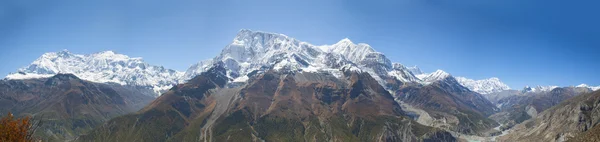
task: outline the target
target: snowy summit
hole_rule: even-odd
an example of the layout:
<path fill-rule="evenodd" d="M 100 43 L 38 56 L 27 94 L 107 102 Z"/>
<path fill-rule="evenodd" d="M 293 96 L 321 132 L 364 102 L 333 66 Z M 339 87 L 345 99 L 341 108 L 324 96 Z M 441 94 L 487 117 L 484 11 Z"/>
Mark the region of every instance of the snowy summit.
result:
<path fill-rule="evenodd" d="M 343 70 L 350 70 L 370 73 L 375 78 L 382 84 L 383 78 L 392 77 L 402 81 L 419 81 L 416 77 L 408 71 L 406 67 L 398 63 L 393 63 L 381 53 L 375 51 L 370 45 L 362 43 L 356 44 L 347 38 L 343 39 L 336 43 L 331 45 L 322 45 L 318 46 L 292 38 L 282 34 L 242 29 L 237 35 L 231 43 L 225 47 L 219 55 L 211 59 L 202 61 L 189 68 L 185 76 L 187 78 L 197 75 L 209 68 L 213 63 L 222 62 L 228 70 L 226 75 L 235 82 L 242 82 L 246 80 L 251 72 L 267 70 L 269 69 L 311 72 L 327 72 L 337 76 L 342 76 Z"/>
<path fill-rule="evenodd" d="M 510 89 L 510 87 L 502 82 L 498 78 L 494 77 L 487 79 L 479 80 L 475 80 L 462 77 L 456 77 L 457 81 L 462 85 L 468 88 L 473 91 L 477 92 L 481 94 L 486 94 L 495 93 Z"/>

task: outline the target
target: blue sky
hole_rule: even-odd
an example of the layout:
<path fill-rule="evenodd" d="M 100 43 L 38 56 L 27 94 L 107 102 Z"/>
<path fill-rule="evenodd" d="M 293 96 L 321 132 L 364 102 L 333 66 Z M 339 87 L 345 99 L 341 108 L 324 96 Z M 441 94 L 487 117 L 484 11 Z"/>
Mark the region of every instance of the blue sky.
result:
<path fill-rule="evenodd" d="M 574 0 L 570 1 L 548 0 L 455 0 L 340 1 L 336 0 L 300 1 L 277 0 L 269 1 L 242 0 L 234 1 L 172 1 L 142 0 L 64 1 L 1 0 L 0 5 L 0 74 L 5 75 L 27 65 L 45 52 L 54 52 L 67 49 L 74 53 L 83 54 L 109 50 L 135 57 L 142 57 L 149 63 L 183 71 L 193 63 L 216 56 L 224 46 L 230 43 L 241 28 L 281 33 L 314 44 L 332 44 L 346 37 L 357 43 L 363 42 L 386 54 L 391 60 L 409 66 L 417 65 L 427 72 L 442 69 L 454 75 L 477 79 L 497 77 L 513 88 L 519 89 L 526 85 L 557 85 L 564 86 L 581 84 L 600 85 L 600 20 L 598 6 L 600 2 Z"/>

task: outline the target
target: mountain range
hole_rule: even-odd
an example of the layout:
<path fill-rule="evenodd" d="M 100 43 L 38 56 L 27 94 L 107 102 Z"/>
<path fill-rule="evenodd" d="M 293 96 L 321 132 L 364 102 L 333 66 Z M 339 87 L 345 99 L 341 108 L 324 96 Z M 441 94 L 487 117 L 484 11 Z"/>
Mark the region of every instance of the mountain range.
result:
<path fill-rule="evenodd" d="M 409 67 L 393 62 L 384 55 L 365 43 L 354 43 L 347 38 L 330 45 L 313 45 L 282 34 L 243 29 L 214 58 L 200 61 L 183 72 L 145 63 L 141 58 L 133 58 L 110 51 L 106 51 L 84 55 L 74 54 L 66 50 L 44 54 L 28 66 L 6 76 L 3 81 L 11 85 L 0 91 L 0 101 L 5 100 L 8 105 L 0 106 L 2 113 L 12 111 L 22 115 L 35 115 L 50 114 L 62 125 L 79 125 L 81 121 L 88 122 L 82 129 L 75 127 L 58 130 L 51 127 L 44 128 L 51 133 L 41 134 L 54 137 L 58 140 L 99 141 L 231 141 L 239 140 L 260 141 L 446 141 L 469 140 L 474 137 L 494 137 L 510 128 L 521 128 L 520 125 L 566 100 L 600 89 L 583 84 L 575 87 L 541 86 L 513 90 L 497 78 L 477 80 L 454 76 L 442 70 L 425 73 L 416 66 Z M 34 90 L 50 91 L 59 98 L 79 95 L 90 97 L 58 99 L 47 105 L 37 106 L 46 102 L 42 99 L 30 99 L 48 97 L 41 94 L 19 96 L 18 94 Z M 57 104 L 66 104 L 77 107 L 84 105 L 81 110 L 75 111 L 63 106 L 46 111 L 20 108 L 19 104 L 28 104 L 34 108 Z M 57 90 L 55 84 L 72 84 Z M 110 108 L 111 104 L 116 104 L 117 112 Z M 108 89 L 95 89 L 108 84 Z"/>
<path fill-rule="evenodd" d="M 234 39 L 231 44 L 227 45 L 217 57 L 201 61 L 192 65 L 184 72 L 149 64 L 139 57 L 134 58 L 111 51 L 104 51 L 86 55 L 74 54 L 66 50 L 55 52 L 46 53 L 27 66 L 19 69 L 14 73 L 7 75 L 4 79 L 24 79 L 48 77 L 61 73 L 71 73 L 85 80 L 102 83 L 110 82 L 125 85 L 132 85 L 146 87 L 155 91 L 157 96 L 177 84 L 183 83 L 206 70 L 215 62 L 223 61 L 228 69 L 228 77 L 235 82 L 242 82 L 246 81 L 245 75 L 254 71 L 272 67 L 313 72 L 328 72 L 335 75 L 341 74 L 336 69 L 344 67 L 351 68 L 370 73 L 381 83 L 384 81 L 380 78 L 387 76 L 396 78 L 404 82 L 414 82 L 424 84 L 428 82 L 442 78 L 445 72 L 441 70 L 430 73 L 424 73 L 417 66 L 407 67 L 399 63 L 393 63 L 381 53 L 375 51 L 370 45 L 362 43 L 355 44 L 350 39 L 343 39 L 333 45 L 313 45 L 309 43 L 300 41 L 282 34 L 248 30 L 243 28 Z M 475 80 L 462 77 L 455 77 L 458 82 L 471 90 L 481 94 L 489 94 L 512 89 L 495 77 L 481 80 Z M 537 87 L 527 87 L 523 90 L 550 90 L 559 86 Z M 578 86 L 599 90 L 600 86 L 590 86 L 582 84 Z"/>
<path fill-rule="evenodd" d="M 159 66 L 150 65 L 144 62 L 142 58 L 131 58 L 125 55 L 117 54 L 112 51 L 105 51 L 92 54 L 82 55 L 72 53 L 66 50 L 58 52 L 45 53 L 26 67 L 20 69 L 15 73 L 7 75 L 5 79 L 13 80 L 49 77 L 57 74 L 64 73 L 72 74 L 82 79 L 101 83 L 105 83 L 109 82 L 124 85 L 129 85 L 146 87 L 155 91 L 157 95 L 175 85 L 183 82 L 183 78 L 184 73 Z"/>

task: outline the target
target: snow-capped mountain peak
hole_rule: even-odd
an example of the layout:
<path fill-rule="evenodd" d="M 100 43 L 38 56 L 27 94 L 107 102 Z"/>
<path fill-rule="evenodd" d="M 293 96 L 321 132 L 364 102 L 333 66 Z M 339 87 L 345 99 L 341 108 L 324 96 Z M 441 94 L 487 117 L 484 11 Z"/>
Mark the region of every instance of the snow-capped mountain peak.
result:
<path fill-rule="evenodd" d="M 375 51 L 370 45 L 362 43 L 356 44 L 355 44 L 347 38 L 341 40 L 337 43 L 330 46 L 328 52 L 330 52 L 340 54 L 347 58 L 349 60 L 353 62 L 359 62 L 369 54 L 375 52 Z"/>
<path fill-rule="evenodd" d="M 130 58 L 129 56 L 121 54 L 118 54 L 113 51 L 109 51 L 104 51 L 96 53 L 95 53 L 89 56 L 97 59 L 110 60 L 119 61 L 136 60 L 141 60 L 141 58 Z"/>
<path fill-rule="evenodd" d="M 355 45 L 349 38 L 345 38 L 339 41 L 335 44 L 334 45 L 342 46 L 346 46 Z"/>
<path fill-rule="evenodd" d="M 462 85 L 468 88 L 473 91 L 477 92 L 481 94 L 488 94 L 493 93 L 500 92 L 504 90 L 508 90 L 511 88 L 510 87 L 502 82 L 501 82 L 499 78 L 494 77 L 487 79 L 479 80 L 475 80 L 462 77 L 456 77 L 456 80 Z"/>
<path fill-rule="evenodd" d="M 336 76 L 340 76 L 344 70 L 349 70 L 369 73 L 369 74 L 383 85 L 386 79 L 394 78 L 402 82 L 413 82 L 426 84 L 451 77 L 449 73 L 439 70 L 429 74 L 425 74 L 416 66 L 408 68 L 401 64 L 397 63 L 393 63 L 382 53 L 375 51 L 370 45 L 362 43 L 357 44 L 347 38 L 345 38 L 333 44 L 316 46 L 308 43 L 300 41 L 282 34 L 248 30 L 242 30 L 236 36 L 231 44 L 227 45 L 218 56 L 210 60 L 202 61 L 192 66 L 186 73 L 185 78 L 190 78 L 206 70 L 214 62 L 223 62 L 227 70 L 227 76 L 235 82 L 242 82 L 246 80 L 251 72 L 270 69 L 281 70 L 313 72 L 328 72 Z M 499 82 L 498 78 L 490 80 Z"/>
<path fill-rule="evenodd" d="M 167 69 L 161 66 L 155 66 L 147 64 L 140 58 L 131 58 L 126 55 L 116 53 L 112 51 L 105 51 L 86 55 L 74 54 L 66 50 L 58 52 L 52 52 L 46 53 L 31 63 L 29 66 L 19 69 L 17 73 L 8 74 L 5 79 L 25 79 L 47 77 L 55 75 L 59 73 L 71 73 L 82 79 L 102 83 L 110 82 L 125 85 L 132 85 L 149 87 L 158 93 L 165 90 L 169 89 L 172 85 L 180 83 L 184 72 Z"/>
<path fill-rule="evenodd" d="M 322 53 L 316 46 L 294 39 L 282 34 L 272 33 L 259 31 L 241 30 L 234 39 L 232 43 L 226 46 L 219 55 L 210 61 L 202 64 L 220 61 L 224 63 L 226 68 L 229 69 L 227 77 L 235 79 L 244 76 L 253 71 L 265 68 L 282 69 L 288 69 L 295 70 L 314 66 L 315 61 Z M 189 70 L 196 71 L 192 73 L 187 73 L 186 77 L 194 76 L 203 71 L 203 69 L 199 69 L 197 65 L 193 65 L 197 67 Z"/>
<path fill-rule="evenodd" d="M 581 85 L 577 85 L 576 87 L 590 87 L 586 84 L 579 84 Z"/>
<path fill-rule="evenodd" d="M 226 46 L 218 56 L 210 60 L 204 61 L 194 65 L 189 69 L 185 76 L 187 78 L 194 76 L 205 70 L 206 66 L 218 61 L 223 62 L 225 66 L 228 70 L 227 75 L 235 81 L 244 81 L 248 74 L 255 71 L 268 69 L 281 70 L 313 72 L 328 72 L 336 76 L 340 76 L 344 70 L 349 70 L 369 73 L 375 78 L 383 83 L 384 78 L 395 77 L 402 81 L 419 81 L 416 77 L 408 71 L 403 71 L 407 69 L 399 64 L 393 67 L 392 62 L 383 54 L 375 51 L 370 45 L 362 43 L 356 44 L 347 38 L 341 40 L 334 44 L 316 46 L 309 43 L 300 41 L 282 34 L 248 30 L 241 30 L 234 39 L 232 43 Z"/>
<path fill-rule="evenodd" d="M 317 48 L 324 52 L 328 53 L 332 52 L 336 52 L 332 50 L 335 48 L 345 47 L 356 46 L 356 44 L 349 39 L 347 38 L 345 38 L 332 45 L 325 45 L 317 46 Z M 338 49 L 336 50 L 340 50 L 342 49 Z"/>
<path fill-rule="evenodd" d="M 415 75 L 425 74 L 420 70 L 420 67 L 419 69 L 416 65 L 412 67 L 407 67 L 408 70 Z"/>
<path fill-rule="evenodd" d="M 442 80 L 446 78 L 451 76 L 450 74 L 442 70 L 439 70 L 439 69 L 434 72 L 428 74 L 424 74 L 418 75 L 416 76 L 420 79 L 425 82 L 432 82 Z"/>
<path fill-rule="evenodd" d="M 231 44 L 225 47 L 222 51 L 220 56 L 224 59 L 230 58 L 239 62 L 247 62 L 257 60 L 255 59 L 260 58 L 274 54 L 278 54 L 279 51 L 294 50 L 300 50 L 301 45 L 307 46 L 306 43 L 302 44 L 297 40 L 282 34 L 273 33 L 243 29 L 236 36 Z"/>
<path fill-rule="evenodd" d="M 213 64 L 212 59 L 207 59 L 209 60 L 203 60 L 198 62 L 198 63 L 191 65 L 185 73 L 183 77 L 185 79 L 190 79 L 203 72 L 209 69 L 212 65 Z"/>
<path fill-rule="evenodd" d="M 589 88 L 594 91 L 599 90 L 600 88 L 600 86 L 590 86 L 586 84 L 581 84 L 575 87 L 578 87 Z"/>
<path fill-rule="evenodd" d="M 104 51 L 86 55 L 74 54 L 67 50 L 46 53 L 34 61 L 28 66 L 20 69 L 15 73 L 8 74 L 5 79 L 23 79 L 49 77 L 59 73 L 71 73 L 82 79 L 97 82 L 109 82 L 130 85 L 150 87 L 157 92 L 169 89 L 172 85 L 181 83 L 198 75 L 214 66 L 214 63 L 220 63 L 226 70 L 226 76 L 233 82 L 244 82 L 257 71 L 262 71 L 271 69 L 278 70 L 312 72 L 327 72 L 337 77 L 342 76 L 345 71 L 367 72 L 382 84 L 389 79 L 396 79 L 402 82 L 412 82 L 426 84 L 451 77 L 450 73 L 440 70 L 427 74 L 423 73 L 417 66 L 407 67 L 399 63 L 393 63 L 382 53 L 376 51 L 370 45 L 363 43 L 355 43 L 346 37 L 334 44 L 316 46 L 287 36 L 282 34 L 241 29 L 230 44 L 223 49 L 220 54 L 211 59 L 201 61 L 191 66 L 185 73 L 145 63 L 142 58 L 134 58 L 111 51 Z M 458 77 L 456 85 L 462 85 L 476 92 L 483 94 L 511 89 L 497 78 L 493 78 L 482 80 L 475 80 Z M 529 90 L 551 90 L 553 86 L 545 87 L 538 86 Z M 588 87 L 598 91 L 600 86 Z M 455 83 L 454 78 L 449 81 Z"/>
<path fill-rule="evenodd" d="M 393 63 L 392 66 L 392 71 L 389 72 L 389 75 L 395 77 L 399 80 L 403 82 L 418 82 L 421 80 L 415 76 L 414 73 L 411 72 L 410 69 L 399 63 Z"/>

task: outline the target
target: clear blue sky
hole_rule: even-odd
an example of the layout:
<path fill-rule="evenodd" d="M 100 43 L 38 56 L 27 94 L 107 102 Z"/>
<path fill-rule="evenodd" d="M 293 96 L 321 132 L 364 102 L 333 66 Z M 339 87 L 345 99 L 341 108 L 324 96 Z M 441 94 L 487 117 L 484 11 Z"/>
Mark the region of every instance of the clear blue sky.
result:
<path fill-rule="evenodd" d="M 315 44 L 332 44 L 344 38 L 349 38 L 355 42 L 368 43 L 378 51 L 385 53 L 391 60 L 408 66 L 417 65 L 427 72 L 442 69 L 454 75 L 477 79 L 498 77 L 510 86 L 518 89 L 526 85 L 577 85 L 581 83 L 600 86 L 600 11 L 597 7 L 600 3 L 595 1 L 561 0 L 421 0 L 367 1 L 348 1 L 326 0 L 294 2 L 285 0 L 262 1 L 244 0 L 223 2 L 207 1 L 111 0 L 94 1 L 88 0 L 57 1 L 1 0 L 0 8 L 0 74 L 5 75 L 27 65 L 45 52 L 54 52 L 67 49 L 75 53 L 84 54 L 107 50 L 111 50 L 134 57 L 142 57 L 149 63 L 183 71 L 190 65 L 198 61 L 216 56 L 224 46 L 230 43 L 241 28 L 281 33 Z"/>

